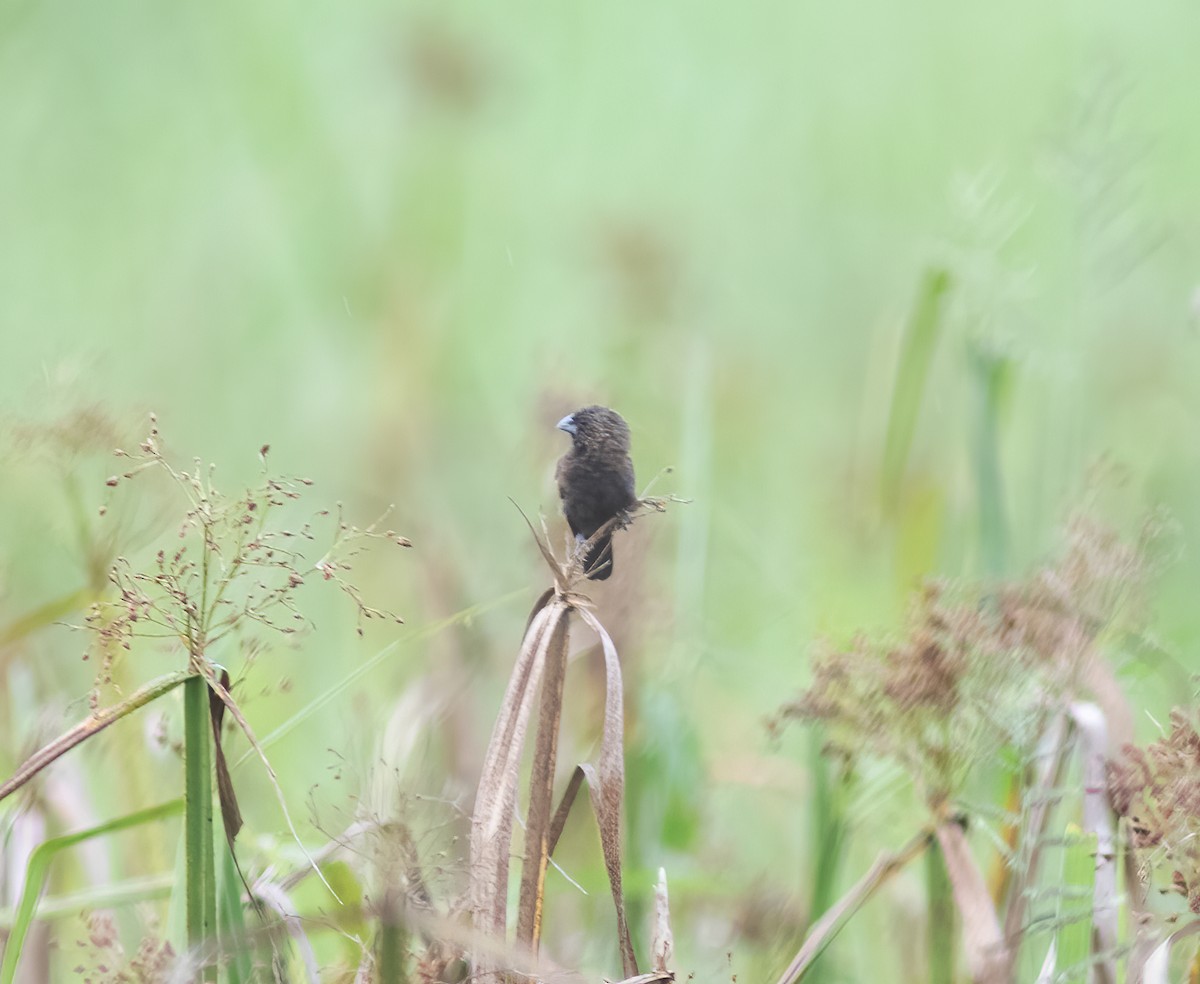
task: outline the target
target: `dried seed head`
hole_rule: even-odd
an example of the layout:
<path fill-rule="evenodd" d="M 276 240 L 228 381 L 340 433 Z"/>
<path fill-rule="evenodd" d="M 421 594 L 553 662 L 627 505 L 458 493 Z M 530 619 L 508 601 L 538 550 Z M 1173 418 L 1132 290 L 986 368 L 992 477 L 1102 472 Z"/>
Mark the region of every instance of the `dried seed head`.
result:
<path fill-rule="evenodd" d="M 799 699 L 781 708 L 780 718 L 819 720 L 825 725 L 830 750 L 849 759 L 868 753 L 897 760 L 912 772 L 931 803 L 953 797 L 973 764 L 1009 744 L 1024 747 L 1033 740 L 1042 709 L 1072 693 L 1081 667 L 1128 596 L 1141 584 L 1143 571 L 1138 552 L 1097 526 L 1078 522 L 1071 527 L 1070 545 L 1061 562 L 1023 581 L 991 587 L 928 583 L 915 601 L 906 635 L 898 641 L 875 642 L 859 636 L 846 648 L 825 648 L 813 660 L 812 683 Z"/>
<path fill-rule="evenodd" d="M 1142 854 L 1142 862 L 1150 871 L 1169 872 L 1172 887 L 1186 897 L 1193 912 L 1200 910 L 1200 849 L 1196 846 L 1200 833 L 1200 734 L 1191 713 L 1176 709 L 1170 717 L 1171 729 L 1166 736 L 1143 749 L 1127 745 L 1120 759 L 1109 765 L 1108 790 L 1115 810 L 1124 818 L 1131 845 Z"/>

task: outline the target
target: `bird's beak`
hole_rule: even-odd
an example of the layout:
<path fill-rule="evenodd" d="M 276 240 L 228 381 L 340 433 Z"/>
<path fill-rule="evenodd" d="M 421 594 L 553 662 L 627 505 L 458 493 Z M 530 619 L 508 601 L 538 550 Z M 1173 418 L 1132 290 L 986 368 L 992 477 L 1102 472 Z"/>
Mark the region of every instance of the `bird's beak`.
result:
<path fill-rule="evenodd" d="M 560 420 L 556 425 L 557 429 L 564 431 L 574 436 L 576 433 L 576 427 L 573 414 L 569 414 Z"/>

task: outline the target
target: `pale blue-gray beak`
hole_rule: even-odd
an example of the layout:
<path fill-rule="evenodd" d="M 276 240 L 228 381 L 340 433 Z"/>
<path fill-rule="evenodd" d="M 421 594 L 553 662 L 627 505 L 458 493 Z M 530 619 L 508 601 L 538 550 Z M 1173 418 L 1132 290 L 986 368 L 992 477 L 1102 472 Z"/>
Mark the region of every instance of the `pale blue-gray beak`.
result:
<path fill-rule="evenodd" d="M 576 433 L 576 427 L 573 414 L 569 414 L 560 420 L 556 425 L 557 429 L 564 431 L 574 436 Z"/>

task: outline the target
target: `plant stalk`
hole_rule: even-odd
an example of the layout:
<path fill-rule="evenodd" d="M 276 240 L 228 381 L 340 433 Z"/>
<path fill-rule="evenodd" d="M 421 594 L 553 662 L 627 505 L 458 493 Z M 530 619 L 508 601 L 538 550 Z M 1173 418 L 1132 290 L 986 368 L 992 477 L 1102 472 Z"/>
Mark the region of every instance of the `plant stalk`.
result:
<path fill-rule="evenodd" d="M 160 697 L 189 679 L 188 671 L 178 671 L 157 678 L 120 703 L 97 711 L 31 755 L 6 782 L 0 785 L 0 802 L 27 783 L 43 769 L 69 750 L 126 715 Z"/>
<path fill-rule="evenodd" d="M 196 952 L 214 937 L 216 925 L 216 893 L 213 842 L 213 813 L 210 716 L 207 684 L 201 675 L 193 675 L 184 682 L 185 802 L 185 860 L 187 941 L 189 948 Z M 196 976 L 197 981 L 216 981 L 215 966 L 203 963 Z"/>

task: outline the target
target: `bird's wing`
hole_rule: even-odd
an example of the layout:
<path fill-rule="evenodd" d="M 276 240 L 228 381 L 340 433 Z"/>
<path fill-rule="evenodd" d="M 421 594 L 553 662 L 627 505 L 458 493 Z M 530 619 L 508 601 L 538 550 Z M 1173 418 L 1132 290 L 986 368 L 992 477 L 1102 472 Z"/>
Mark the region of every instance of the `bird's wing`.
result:
<path fill-rule="evenodd" d="M 571 451 L 560 457 L 556 465 L 555 476 L 564 515 L 573 534 L 579 536 L 582 532 L 577 525 L 568 506 L 569 490 L 569 471 L 572 466 Z"/>

